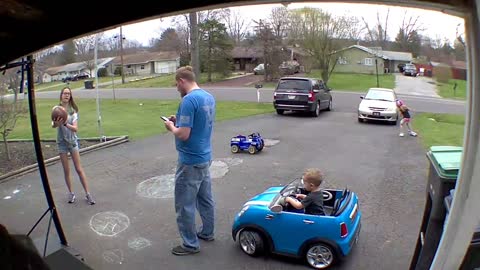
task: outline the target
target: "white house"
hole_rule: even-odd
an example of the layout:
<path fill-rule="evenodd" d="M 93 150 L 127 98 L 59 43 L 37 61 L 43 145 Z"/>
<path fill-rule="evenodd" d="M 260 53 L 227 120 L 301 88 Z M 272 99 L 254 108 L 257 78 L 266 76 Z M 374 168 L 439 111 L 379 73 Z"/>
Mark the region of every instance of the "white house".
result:
<path fill-rule="evenodd" d="M 162 74 L 167 74 L 174 73 L 180 65 L 180 56 L 175 52 L 167 51 L 165 52 L 144 52 L 135 54 L 125 55 L 124 54 L 123 59 L 124 71 L 126 75 L 139 75 Z M 116 66 L 121 66 L 121 57 L 116 57 L 112 64 Z"/>
<path fill-rule="evenodd" d="M 96 76 L 94 69 L 90 70 L 87 66 L 87 62 L 77 62 L 75 63 L 71 63 L 66 65 L 48 68 L 43 75 L 43 82 L 60 81 L 67 77 L 72 77 L 79 74 L 88 74 L 91 78 Z M 97 59 L 99 69 L 100 68 L 105 67 L 116 58 L 112 57 L 109 58 L 105 58 Z"/>

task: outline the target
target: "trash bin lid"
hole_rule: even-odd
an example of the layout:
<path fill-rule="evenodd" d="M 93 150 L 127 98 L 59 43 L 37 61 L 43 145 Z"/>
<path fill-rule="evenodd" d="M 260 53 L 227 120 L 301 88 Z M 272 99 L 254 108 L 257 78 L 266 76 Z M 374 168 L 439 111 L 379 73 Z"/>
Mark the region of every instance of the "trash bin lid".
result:
<path fill-rule="evenodd" d="M 460 168 L 461 159 L 463 147 L 445 146 L 432 146 L 427 154 L 438 173 L 440 177 L 450 179 L 456 179 L 458 176 L 458 172 Z"/>

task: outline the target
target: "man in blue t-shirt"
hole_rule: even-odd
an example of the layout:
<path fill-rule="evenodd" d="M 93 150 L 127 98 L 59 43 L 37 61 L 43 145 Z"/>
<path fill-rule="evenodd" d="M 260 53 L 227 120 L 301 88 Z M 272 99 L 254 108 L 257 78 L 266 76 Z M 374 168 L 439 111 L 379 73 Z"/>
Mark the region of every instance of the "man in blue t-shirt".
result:
<path fill-rule="evenodd" d="M 215 100 L 212 95 L 199 87 L 195 81 L 195 75 L 190 66 L 177 69 L 176 80 L 177 90 L 181 93 L 182 100 L 175 116 L 170 116 L 169 121 L 165 121 L 166 128 L 174 134 L 176 147 L 178 154 L 178 163 L 175 178 L 175 208 L 177 215 L 177 224 L 183 243 L 173 248 L 172 253 L 176 255 L 187 255 L 199 252 L 199 238 L 206 241 L 214 241 L 214 202 L 211 187 L 211 181 L 209 168 L 212 160 L 211 140 L 215 115 Z M 195 212 L 197 208 L 199 212 L 203 226 L 197 231 L 195 223 Z"/>

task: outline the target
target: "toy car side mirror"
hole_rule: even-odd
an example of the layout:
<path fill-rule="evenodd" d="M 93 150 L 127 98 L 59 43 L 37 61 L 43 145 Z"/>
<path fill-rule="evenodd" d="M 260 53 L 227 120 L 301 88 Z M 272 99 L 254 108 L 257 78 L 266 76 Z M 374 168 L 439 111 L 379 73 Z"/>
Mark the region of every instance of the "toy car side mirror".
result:
<path fill-rule="evenodd" d="M 360 99 L 364 99 L 364 96 L 360 96 Z"/>
<path fill-rule="evenodd" d="M 277 204 L 272 206 L 271 205 L 270 210 L 275 213 L 279 213 L 283 211 L 283 207 L 281 205 Z"/>

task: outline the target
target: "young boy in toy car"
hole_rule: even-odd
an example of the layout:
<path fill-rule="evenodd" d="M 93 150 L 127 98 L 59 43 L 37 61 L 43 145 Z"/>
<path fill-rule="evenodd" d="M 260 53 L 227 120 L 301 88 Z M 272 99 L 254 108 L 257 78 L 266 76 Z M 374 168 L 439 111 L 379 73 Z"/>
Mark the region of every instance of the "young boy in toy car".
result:
<path fill-rule="evenodd" d="M 323 203 L 323 195 L 322 191 L 320 187 L 323 181 L 323 176 L 319 169 L 307 169 L 303 175 L 303 183 L 304 187 L 308 194 L 295 194 L 296 199 L 292 197 L 285 198 L 285 202 L 291 205 L 296 209 L 305 209 L 305 214 L 316 215 L 325 215 Z"/>

